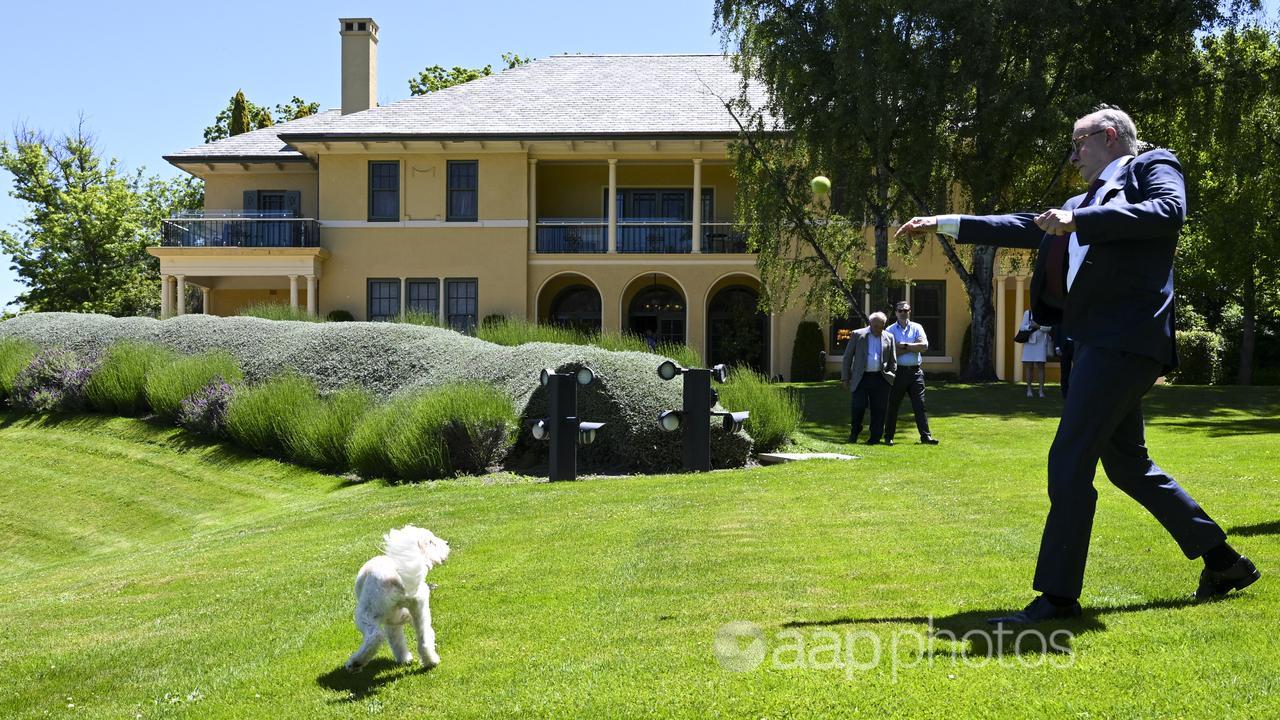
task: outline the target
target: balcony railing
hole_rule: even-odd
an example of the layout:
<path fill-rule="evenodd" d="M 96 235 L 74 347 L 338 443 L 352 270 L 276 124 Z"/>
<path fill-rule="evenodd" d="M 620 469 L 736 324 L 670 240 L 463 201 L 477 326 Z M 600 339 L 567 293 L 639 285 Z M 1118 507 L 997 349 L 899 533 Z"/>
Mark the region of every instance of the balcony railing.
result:
<path fill-rule="evenodd" d="M 180 213 L 163 222 L 163 246 L 198 247 L 319 247 L 319 225 L 315 219 L 290 217 L 284 212 L 268 211 L 208 211 L 204 212 Z"/>
<path fill-rule="evenodd" d="M 556 219 L 537 223 L 537 253 L 605 253 L 607 249 L 607 223 L 601 223 L 597 220 Z"/>
<path fill-rule="evenodd" d="M 711 223 L 703 225 L 703 239 L 700 252 L 714 254 L 743 254 L 748 252 L 747 243 L 747 236 L 745 232 L 734 232 L 732 223 Z"/>

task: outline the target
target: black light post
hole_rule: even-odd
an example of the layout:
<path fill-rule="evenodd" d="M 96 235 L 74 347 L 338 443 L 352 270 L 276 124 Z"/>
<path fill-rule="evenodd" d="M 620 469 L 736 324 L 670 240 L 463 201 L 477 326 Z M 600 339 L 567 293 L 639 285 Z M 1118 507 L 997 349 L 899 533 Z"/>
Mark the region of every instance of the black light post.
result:
<path fill-rule="evenodd" d="M 697 472 L 711 471 L 710 420 L 713 415 L 723 417 L 725 431 L 737 432 L 749 416 L 749 412 L 711 411 L 718 400 L 718 394 L 711 388 L 711 379 L 724 384 L 727 378 L 727 367 L 721 363 L 710 369 L 685 369 L 668 360 L 658 367 L 658 376 L 667 381 L 684 374 L 683 402 L 681 411 L 666 411 L 660 414 L 658 420 L 659 426 L 666 431 L 674 431 L 683 427 L 683 466 L 686 471 Z"/>
<path fill-rule="evenodd" d="M 583 367 L 575 373 L 557 373 L 548 368 L 541 371 L 540 382 L 548 391 L 548 416 L 532 425 L 532 434 L 536 440 L 550 440 L 549 463 L 549 477 L 550 481 L 575 480 L 577 475 L 576 448 L 578 444 L 587 445 L 593 443 L 598 431 L 605 423 L 579 421 L 577 414 L 577 387 L 589 385 L 595 379 L 591 369 Z"/>

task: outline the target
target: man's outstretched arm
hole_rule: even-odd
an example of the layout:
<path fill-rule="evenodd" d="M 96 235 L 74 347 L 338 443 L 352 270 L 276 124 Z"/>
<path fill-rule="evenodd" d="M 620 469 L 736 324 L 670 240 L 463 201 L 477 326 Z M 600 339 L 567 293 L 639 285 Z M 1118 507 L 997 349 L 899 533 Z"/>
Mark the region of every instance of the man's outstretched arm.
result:
<path fill-rule="evenodd" d="M 898 227 L 895 237 L 933 233 L 946 234 L 965 244 L 980 244 L 1000 247 L 1034 249 L 1039 247 L 1045 230 L 1037 225 L 1038 216 L 1030 213 L 980 216 L 960 215 L 917 216 Z"/>

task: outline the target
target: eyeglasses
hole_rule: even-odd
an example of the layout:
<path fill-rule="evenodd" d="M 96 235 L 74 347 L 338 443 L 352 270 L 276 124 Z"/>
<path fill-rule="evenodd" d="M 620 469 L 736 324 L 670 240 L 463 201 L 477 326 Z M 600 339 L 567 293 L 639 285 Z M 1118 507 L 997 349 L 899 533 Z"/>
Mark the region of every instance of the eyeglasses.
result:
<path fill-rule="evenodd" d="M 1079 136 L 1073 137 L 1071 142 L 1075 152 L 1079 152 L 1082 145 L 1090 136 L 1105 132 L 1109 128 L 1102 128 Z"/>

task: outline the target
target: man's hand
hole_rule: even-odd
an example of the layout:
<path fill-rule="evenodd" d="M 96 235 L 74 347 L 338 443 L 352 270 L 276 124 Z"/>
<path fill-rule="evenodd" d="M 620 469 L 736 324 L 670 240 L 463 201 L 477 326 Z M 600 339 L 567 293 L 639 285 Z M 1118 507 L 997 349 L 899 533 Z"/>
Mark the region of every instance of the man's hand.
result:
<path fill-rule="evenodd" d="M 895 234 L 895 240 L 905 234 L 916 235 L 935 232 L 937 231 L 938 224 L 936 216 L 918 216 L 911 219 L 899 227 Z"/>
<path fill-rule="evenodd" d="M 1047 234 L 1058 235 L 1065 235 L 1075 232 L 1077 228 L 1074 219 L 1074 215 L 1072 211 L 1061 209 L 1049 209 L 1037 216 L 1034 220 L 1035 224 Z"/>

